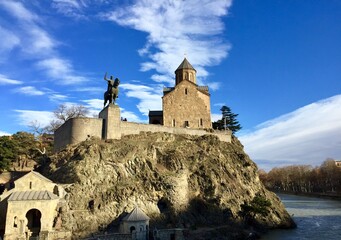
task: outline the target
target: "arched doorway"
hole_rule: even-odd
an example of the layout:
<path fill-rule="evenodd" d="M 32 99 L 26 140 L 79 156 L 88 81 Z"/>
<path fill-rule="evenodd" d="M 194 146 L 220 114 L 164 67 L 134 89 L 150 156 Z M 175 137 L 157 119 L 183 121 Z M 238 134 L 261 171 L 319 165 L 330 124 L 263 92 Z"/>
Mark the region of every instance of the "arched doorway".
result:
<path fill-rule="evenodd" d="M 39 210 L 35 209 L 30 209 L 26 214 L 27 222 L 27 226 L 29 230 L 32 234 L 31 236 L 34 237 L 39 236 L 39 234 L 41 227 L 41 213 Z"/>

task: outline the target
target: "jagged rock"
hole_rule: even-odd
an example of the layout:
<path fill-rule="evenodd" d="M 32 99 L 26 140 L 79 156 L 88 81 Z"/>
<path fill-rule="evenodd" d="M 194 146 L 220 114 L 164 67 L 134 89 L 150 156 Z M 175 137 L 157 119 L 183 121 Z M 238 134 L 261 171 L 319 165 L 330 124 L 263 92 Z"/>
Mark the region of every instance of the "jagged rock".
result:
<path fill-rule="evenodd" d="M 243 147 L 237 138 L 233 137 L 232 143 L 220 142 L 216 136 L 208 135 L 198 137 L 185 135 L 174 135 L 166 133 L 142 133 L 138 135 L 126 136 L 119 140 L 113 140 L 105 141 L 97 139 L 91 139 L 69 147 L 53 156 L 45 173 L 54 181 L 66 184 L 68 209 L 62 213 L 63 226 L 82 236 L 95 232 L 101 229 L 115 225 L 122 214 L 128 212 L 137 204 L 151 219 L 151 224 L 165 227 L 184 227 L 188 228 L 200 226 L 235 224 L 241 221 L 239 214 L 242 204 L 251 201 L 256 194 L 260 194 L 272 202 L 269 215 L 256 219 L 261 223 L 270 228 L 293 226 L 293 222 L 280 201 L 276 195 L 266 190 L 259 179 L 256 166 L 243 151 Z"/>

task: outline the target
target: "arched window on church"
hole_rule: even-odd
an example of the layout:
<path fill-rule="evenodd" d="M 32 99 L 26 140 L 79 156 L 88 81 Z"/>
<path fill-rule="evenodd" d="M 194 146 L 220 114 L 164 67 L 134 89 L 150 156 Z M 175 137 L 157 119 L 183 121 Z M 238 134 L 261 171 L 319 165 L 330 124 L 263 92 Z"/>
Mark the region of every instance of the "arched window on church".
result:
<path fill-rule="evenodd" d="M 185 79 L 188 80 L 188 73 L 186 71 L 185 75 Z"/>
<path fill-rule="evenodd" d="M 15 227 L 16 228 L 18 224 L 17 222 L 18 220 L 16 215 L 14 218 L 14 222 L 13 227 Z"/>
<path fill-rule="evenodd" d="M 185 90 L 185 95 L 187 95 L 188 91 L 186 87 Z"/>

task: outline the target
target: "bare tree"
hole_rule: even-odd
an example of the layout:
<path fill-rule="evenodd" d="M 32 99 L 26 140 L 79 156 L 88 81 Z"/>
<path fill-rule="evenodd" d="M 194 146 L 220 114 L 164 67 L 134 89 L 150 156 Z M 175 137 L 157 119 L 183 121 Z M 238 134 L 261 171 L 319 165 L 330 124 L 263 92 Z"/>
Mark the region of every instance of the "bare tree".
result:
<path fill-rule="evenodd" d="M 79 117 L 86 117 L 89 112 L 89 111 L 85 106 L 81 105 L 73 105 L 69 106 L 65 104 L 60 104 L 57 109 L 53 111 L 53 112 L 55 119 L 51 120 L 49 125 L 46 127 L 46 131 L 51 133 L 52 132 L 53 132 L 69 119 Z"/>
<path fill-rule="evenodd" d="M 60 104 L 57 109 L 53 112 L 56 119 L 61 120 L 63 123 L 72 118 L 81 117 L 85 117 L 89 112 L 87 108 L 85 106 L 81 105 L 74 105 L 68 106 L 64 104 Z"/>

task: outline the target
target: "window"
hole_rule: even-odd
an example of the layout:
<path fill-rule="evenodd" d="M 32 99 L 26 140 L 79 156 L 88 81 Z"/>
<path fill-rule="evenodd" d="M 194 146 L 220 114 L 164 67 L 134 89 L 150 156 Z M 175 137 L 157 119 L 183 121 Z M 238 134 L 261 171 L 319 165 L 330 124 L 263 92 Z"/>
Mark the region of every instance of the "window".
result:
<path fill-rule="evenodd" d="M 17 225 L 17 216 L 14 217 L 14 222 L 13 227 L 15 227 L 16 229 Z"/>
<path fill-rule="evenodd" d="M 176 125 L 175 119 L 173 119 L 172 122 L 172 126 L 175 127 Z"/>
<path fill-rule="evenodd" d="M 185 127 L 189 127 L 189 121 L 185 121 L 184 125 Z"/>
<path fill-rule="evenodd" d="M 32 182 L 30 182 L 29 185 L 29 189 L 32 189 Z"/>
<path fill-rule="evenodd" d="M 185 93 L 187 96 L 188 91 L 186 87 L 185 89 Z"/>
<path fill-rule="evenodd" d="M 200 118 L 200 126 L 203 126 L 203 120 L 204 119 Z"/>

